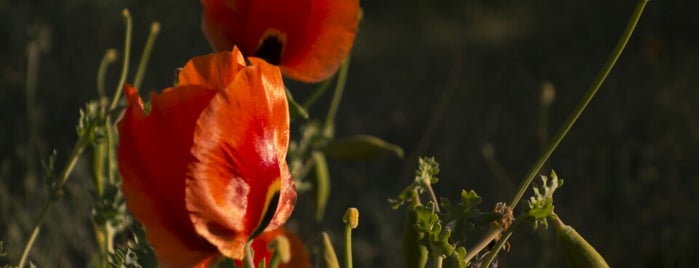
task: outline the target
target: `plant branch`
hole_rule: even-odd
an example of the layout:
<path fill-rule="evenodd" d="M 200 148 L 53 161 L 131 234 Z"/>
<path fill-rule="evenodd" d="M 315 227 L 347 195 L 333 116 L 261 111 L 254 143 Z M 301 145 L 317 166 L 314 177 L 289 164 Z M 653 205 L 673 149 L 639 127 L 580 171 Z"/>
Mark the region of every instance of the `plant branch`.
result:
<path fill-rule="evenodd" d="M 622 36 L 611 54 L 592 84 L 588 89 L 584 96 L 573 110 L 546 148 L 529 171 L 519 188 L 517 193 L 509 204 L 510 207 L 515 208 L 518 203 L 539 171 L 552 154 L 590 102 L 593 98 L 622 53 L 634 30 L 646 4 L 650 0 L 639 0 L 628 24 Z"/>

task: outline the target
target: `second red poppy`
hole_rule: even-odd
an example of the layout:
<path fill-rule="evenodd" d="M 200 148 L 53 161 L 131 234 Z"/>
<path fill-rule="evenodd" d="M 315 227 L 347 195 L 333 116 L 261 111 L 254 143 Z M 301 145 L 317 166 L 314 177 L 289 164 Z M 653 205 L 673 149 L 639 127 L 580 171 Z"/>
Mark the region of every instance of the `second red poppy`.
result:
<path fill-rule="evenodd" d="M 326 79 L 335 73 L 351 49 L 358 27 L 360 16 L 359 0 L 201 0 L 204 10 L 202 20 L 202 30 L 215 51 L 230 50 L 235 45 L 247 56 L 260 57 L 273 64 L 278 65 L 286 77 L 305 82 L 318 82 Z"/>

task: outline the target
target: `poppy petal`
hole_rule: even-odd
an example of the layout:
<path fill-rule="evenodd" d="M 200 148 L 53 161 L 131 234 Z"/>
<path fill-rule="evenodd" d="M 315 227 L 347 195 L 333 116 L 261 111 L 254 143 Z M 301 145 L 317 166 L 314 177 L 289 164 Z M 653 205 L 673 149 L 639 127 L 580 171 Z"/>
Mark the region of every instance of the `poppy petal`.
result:
<path fill-rule="evenodd" d="M 146 116 L 141 98 L 133 87 L 127 85 L 124 90 L 129 103 L 124 114 L 117 124 L 120 136 L 118 151 L 119 168 L 123 179 L 122 188 L 128 208 L 146 228 L 148 241 L 152 245 L 159 260 L 163 265 L 176 267 L 201 265 L 206 266 L 218 256 L 215 247 L 197 235 L 186 212 L 184 198 L 184 187 L 187 165 L 192 159 L 189 149 L 192 144 L 192 137 L 196 120 L 201 112 L 216 92 L 215 90 L 191 86 L 164 90 L 161 95 L 151 94 L 151 113 Z"/>
<path fill-rule="evenodd" d="M 261 228 L 266 214 L 272 216 L 268 228 L 275 228 L 284 223 L 291 213 L 296 197 L 295 189 L 286 164 L 286 155 L 289 139 L 289 116 L 285 93 L 279 69 L 260 60 L 251 59 L 253 66 L 247 67 L 238 73 L 232 83 L 212 99 L 210 104 L 202 113 L 197 122 L 192 153 L 196 159 L 190 167 L 190 173 L 186 183 L 186 205 L 190 213 L 190 218 L 198 233 L 218 248 L 223 255 L 235 259 L 242 259 L 244 245 L 257 228 Z M 274 203 L 276 195 L 279 201 Z"/>
<path fill-rule="evenodd" d="M 193 58 L 189 61 L 185 65 L 178 74 L 178 86 L 195 85 L 215 89 L 222 89 L 227 87 L 234 78 L 238 71 L 246 66 L 245 59 L 236 46 L 232 51 L 226 51 L 219 53 L 206 55 Z"/>
<path fill-rule="evenodd" d="M 279 65 L 286 76 L 304 82 L 318 82 L 326 79 L 336 72 L 344 58 L 348 55 L 357 32 L 360 16 L 359 0 L 308 0 L 298 1 L 276 0 L 201 0 L 204 10 L 202 18 L 202 30 L 215 51 L 229 50 L 235 45 L 239 47 L 244 55 L 261 57 L 271 63 Z"/>

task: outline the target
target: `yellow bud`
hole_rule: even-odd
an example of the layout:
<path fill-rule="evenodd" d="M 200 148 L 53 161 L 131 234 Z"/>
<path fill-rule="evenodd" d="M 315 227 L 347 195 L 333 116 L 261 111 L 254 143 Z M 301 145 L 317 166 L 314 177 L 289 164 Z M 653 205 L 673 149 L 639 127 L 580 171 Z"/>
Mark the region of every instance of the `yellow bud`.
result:
<path fill-rule="evenodd" d="M 358 209 L 357 209 L 353 207 L 347 209 L 346 213 L 344 214 L 343 221 L 344 223 L 349 225 L 352 229 L 356 229 L 358 225 L 359 218 L 359 214 Z"/>

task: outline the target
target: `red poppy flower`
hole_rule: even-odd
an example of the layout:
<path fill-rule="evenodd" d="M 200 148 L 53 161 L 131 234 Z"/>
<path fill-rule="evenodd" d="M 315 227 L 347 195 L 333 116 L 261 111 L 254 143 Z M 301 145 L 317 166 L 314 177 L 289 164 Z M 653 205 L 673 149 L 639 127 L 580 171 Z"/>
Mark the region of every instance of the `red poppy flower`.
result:
<path fill-rule="evenodd" d="M 289 242 L 290 257 L 291 257 L 287 263 L 280 263 L 279 268 L 304 268 L 311 267 L 310 262 L 310 258 L 301 239 L 293 233 L 287 231 L 283 226 L 281 228 L 263 233 L 254 239 L 251 246 L 254 252 L 253 253 L 254 257 L 253 260 L 255 264 L 259 264 L 260 262 L 265 261 L 267 267 L 271 258 L 273 253 L 268 246 L 273 241 L 279 236 L 285 236 Z M 237 266 L 241 266 L 240 261 Z"/>
<path fill-rule="evenodd" d="M 273 230 L 284 224 L 292 211 L 296 196 L 293 180 L 290 176 L 285 159 L 289 140 L 289 116 L 284 87 L 279 69 L 259 59 L 250 58 L 251 66 L 246 66 L 240 51 L 234 51 L 197 57 L 189 61 L 179 74 L 177 87 L 165 89 L 160 95 L 151 94 L 150 112 L 146 112 L 141 98 L 133 87 L 126 85 L 125 90 L 129 105 L 118 123 L 120 138 L 118 158 L 123 179 L 122 189 L 129 209 L 146 228 L 148 241 L 152 245 L 159 260 L 164 266 L 206 266 L 222 255 L 235 259 L 242 259 L 244 243 L 264 230 Z"/>
<path fill-rule="evenodd" d="M 240 48 L 244 55 L 260 57 L 275 65 L 280 65 L 284 74 L 293 79 L 306 82 L 317 82 L 326 79 L 336 72 L 340 65 L 351 49 L 358 27 L 360 15 L 359 0 L 300 0 L 296 1 L 284 0 L 201 0 L 203 7 L 202 28 L 210 44 L 215 51 L 229 50 L 235 45 Z"/>

